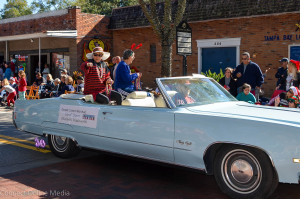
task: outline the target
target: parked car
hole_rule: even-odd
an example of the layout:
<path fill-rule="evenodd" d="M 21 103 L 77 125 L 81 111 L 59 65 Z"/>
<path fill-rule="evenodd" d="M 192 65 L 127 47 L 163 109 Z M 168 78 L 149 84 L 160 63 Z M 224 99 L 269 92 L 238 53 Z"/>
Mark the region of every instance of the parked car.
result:
<path fill-rule="evenodd" d="M 273 193 L 277 186 L 278 182 L 289 183 L 298 183 L 300 172 L 300 132 L 300 113 L 298 109 L 252 105 L 248 103 L 238 101 L 213 79 L 200 75 L 182 77 L 162 78 L 156 79 L 160 95 L 148 97 L 146 92 L 133 92 L 122 102 L 122 106 L 112 104 L 106 105 L 88 102 L 88 96 L 72 94 L 61 96 L 63 97 L 37 100 L 16 101 L 12 119 L 17 129 L 47 137 L 52 152 L 59 157 L 66 158 L 77 155 L 81 147 L 90 148 L 172 164 L 204 171 L 207 175 L 214 175 L 217 182 L 222 191 L 233 198 L 267 198 Z"/>

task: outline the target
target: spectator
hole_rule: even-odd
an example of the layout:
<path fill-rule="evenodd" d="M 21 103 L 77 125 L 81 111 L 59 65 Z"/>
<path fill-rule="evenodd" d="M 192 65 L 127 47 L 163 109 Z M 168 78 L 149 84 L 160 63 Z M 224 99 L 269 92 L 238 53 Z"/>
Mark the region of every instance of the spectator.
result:
<path fill-rule="evenodd" d="M 286 70 L 284 75 L 282 79 L 281 77 L 281 81 L 277 87 L 280 91 L 281 89 L 285 91 L 289 89 L 292 86 L 299 87 L 300 81 L 299 65 L 299 61 L 294 60 L 290 60 L 288 64 L 288 69 Z"/>
<path fill-rule="evenodd" d="M 277 89 L 275 90 L 286 90 L 286 88 L 281 83 L 282 81 L 282 79 L 286 79 L 287 77 L 287 68 L 289 61 L 289 59 L 287 58 L 282 58 L 282 59 L 278 61 L 280 62 L 282 66 L 278 68 L 276 75 L 275 73 L 275 78 L 279 79 L 278 80 L 276 84 Z M 280 83 L 281 85 L 279 86 Z"/>
<path fill-rule="evenodd" d="M 132 63 L 135 58 L 135 53 L 131 50 L 128 49 L 124 51 L 123 56 L 123 61 L 120 62 L 115 70 L 115 89 L 120 93 L 125 96 L 134 91 L 137 90 L 134 86 L 133 81 L 139 81 L 142 76 L 142 73 L 135 73 L 131 74 L 130 67 L 129 65 Z"/>
<path fill-rule="evenodd" d="M 119 56 L 115 56 L 117 57 L 114 57 L 112 61 L 113 63 L 113 65 L 110 71 L 111 75 L 110 73 L 112 79 L 115 80 L 115 72 L 118 65 L 121 61 L 121 57 Z"/>
<path fill-rule="evenodd" d="M 9 81 L 8 79 L 10 86 L 11 86 L 15 89 L 17 89 L 18 85 L 17 83 L 16 85 L 16 81 L 14 77 L 10 77 Z"/>
<path fill-rule="evenodd" d="M 47 79 L 47 75 L 50 74 L 50 71 L 47 63 L 46 65 L 45 63 L 44 68 L 44 69 L 42 73 L 43 74 L 43 78 L 46 79 Z"/>
<path fill-rule="evenodd" d="M 84 89 L 84 93 L 85 95 L 89 94 L 93 94 L 93 99 L 98 102 L 104 104 L 108 104 L 109 102 L 109 97 L 113 100 L 115 100 L 118 105 L 121 105 L 122 100 L 122 96 L 117 92 L 113 90 L 109 90 L 108 87 L 113 84 L 113 80 L 110 77 L 110 73 L 108 67 L 108 66 L 102 61 L 107 59 L 110 55 L 109 51 L 105 53 L 101 47 L 95 47 L 92 52 L 87 55 L 88 57 L 92 56 L 92 59 L 88 59 L 86 62 L 82 63 L 81 68 L 84 72 L 85 73 L 85 77 L 84 82 L 85 82 Z"/>
<path fill-rule="evenodd" d="M 83 77 L 79 76 L 77 78 L 76 93 L 83 93 L 84 89 Z"/>
<path fill-rule="evenodd" d="M 251 91 L 251 87 L 250 85 L 245 83 L 242 87 L 242 92 L 239 93 L 236 98 L 240 101 L 243 101 L 248 102 L 253 104 L 257 102 L 256 101 L 255 96 L 249 91 Z"/>
<path fill-rule="evenodd" d="M 22 70 L 20 71 L 19 72 L 19 79 L 18 83 L 19 99 L 22 100 L 26 100 L 25 95 L 27 83 L 26 80 L 26 75 L 24 71 Z"/>
<path fill-rule="evenodd" d="M 252 88 L 251 92 L 255 95 L 255 90 L 260 90 L 260 88 L 264 81 L 264 78 L 261 70 L 259 66 L 255 63 L 250 60 L 250 55 L 248 52 L 244 52 L 242 55 L 242 62 L 241 64 L 237 66 L 236 70 L 233 73 L 233 77 L 236 78 L 237 78 L 237 82 L 238 92 L 239 93 L 241 89 L 240 89 L 244 83 L 250 84 L 251 88 Z"/>
<path fill-rule="evenodd" d="M 300 108 L 298 107 L 299 103 L 299 97 L 297 96 L 293 96 L 289 98 L 288 99 L 288 107 L 291 108 Z M 276 107 L 280 106 L 280 100 L 281 99 L 277 98 L 275 100 L 275 105 Z"/>
<path fill-rule="evenodd" d="M 11 102 L 14 106 L 14 101 L 15 103 L 14 99 L 16 95 L 16 90 L 8 84 L 10 83 L 8 81 L 6 78 L 2 81 L 2 89 L 0 90 L 0 94 L 4 89 L 8 94 L 9 92 L 7 99 L 7 107 L 5 108 L 11 108 L 10 105 Z"/>
<path fill-rule="evenodd" d="M 11 76 L 15 77 L 15 73 L 17 73 L 16 70 L 17 72 L 15 64 L 16 59 L 15 61 L 11 55 L 10 59 L 10 63 L 9 63 L 11 71 Z"/>
<path fill-rule="evenodd" d="M 4 73 L 2 66 L 0 66 L 0 81 L 4 80 L 3 79 Z"/>
<path fill-rule="evenodd" d="M 33 86 L 39 86 L 44 83 L 46 83 L 46 79 L 45 79 L 42 77 L 40 72 L 37 72 L 36 75 L 36 79 L 33 84 Z"/>
<path fill-rule="evenodd" d="M 46 79 L 47 77 L 46 83 L 42 83 L 42 85 L 44 85 L 43 89 L 41 93 L 41 98 L 47 98 L 51 97 L 50 95 L 52 90 L 54 87 L 54 82 L 51 74 L 47 74 Z"/>
<path fill-rule="evenodd" d="M 67 76 L 66 75 L 62 75 L 60 81 L 61 79 L 59 86 L 57 96 L 61 96 L 59 95 L 63 94 L 62 91 L 63 89 L 66 85 L 66 80 Z"/>
<path fill-rule="evenodd" d="M 68 73 L 66 69 L 62 69 L 61 72 L 61 76 L 63 76 L 63 75 L 67 77 L 68 75 Z"/>
<path fill-rule="evenodd" d="M 236 82 L 232 77 L 232 75 L 233 69 L 229 67 L 228 66 L 225 70 L 225 75 L 224 77 L 220 79 L 219 83 L 228 91 L 235 97 L 237 96 L 237 89 Z"/>
<path fill-rule="evenodd" d="M 11 75 L 12 77 L 12 72 L 8 64 L 6 62 L 4 65 L 6 69 L 5 68 L 4 79 L 6 78 L 7 80 L 10 79 Z"/>
<path fill-rule="evenodd" d="M 60 84 L 61 80 L 58 78 L 57 77 L 54 81 L 54 87 L 50 93 L 50 97 L 54 96 L 52 97 L 58 97 L 58 91 Z"/>
<path fill-rule="evenodd" d="M 69 77 L 66 77 L 66 84 L 63 88 L 61 92 L 61 94 L 64 94 L 66 90 L 67 91 L 75 91 L 75 90 L 72 84 L 73 84 L 73 78 L 71 76 L 67 76 Z"/>

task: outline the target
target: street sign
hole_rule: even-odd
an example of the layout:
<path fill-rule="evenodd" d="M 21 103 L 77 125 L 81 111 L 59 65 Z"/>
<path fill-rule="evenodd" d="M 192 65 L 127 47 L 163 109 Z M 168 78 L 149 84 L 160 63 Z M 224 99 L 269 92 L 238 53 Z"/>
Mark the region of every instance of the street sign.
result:
<path fill-rule="evenodd" d="M 177 26 L 176 31 L 176 36 L 177 54 L 180 55 L 191 55 L 192 53 L 192 30 L 185 20 L 183 21 Z"/>
<path fill-rule="evenodd" d="M 182 21 L 176 28 L 176 51 L 178 55 L 182 55 L 183 57 L 183 75 L 186 76 L 187 74 L 187 63 L 186 56 L 191 55 L 192 53 L 192 30 L 186 21 Z"/>

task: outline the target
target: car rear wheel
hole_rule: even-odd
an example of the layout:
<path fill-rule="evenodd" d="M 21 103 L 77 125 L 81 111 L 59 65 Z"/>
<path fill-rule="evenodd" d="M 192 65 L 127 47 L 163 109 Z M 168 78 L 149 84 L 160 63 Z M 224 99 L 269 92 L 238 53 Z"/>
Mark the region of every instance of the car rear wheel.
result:
<path fill-rule="evenodd" d="M 228 195 L 232 198 L 267 198 L 276 188 L 278 183 L 278 179 L 276 174 L 267 155 L 260 151 L 249 148 L 242 148 L 226 147 L 225 149 L 221 149 L 218 153 L 215 160 L 214 165 L 214 172 L 215 178 L 219 186 L 224 193 Z"/>
<path fill-rule="evenodd" d="M 78 147 L 74 141 L 69 138 L 60 136 L 53 135 L 49 135 L 48 138 L 49 145 L 52 152 L 57 156 L 63 158 L 68 158 L 76 156 L 80 152 L 80 148 Z"/>

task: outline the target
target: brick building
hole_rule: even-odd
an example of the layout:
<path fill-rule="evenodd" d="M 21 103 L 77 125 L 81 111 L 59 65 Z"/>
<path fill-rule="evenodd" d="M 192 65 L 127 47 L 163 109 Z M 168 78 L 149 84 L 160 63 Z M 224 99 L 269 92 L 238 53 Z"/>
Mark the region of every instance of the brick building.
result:
<path fill-rule="evenodd" d="M 213 0 L 209 1 L 199 0 L 188 0 L 184 18 L 189 24 L 192 29 L 192 55 L 187 58 L 188 74 L 201 72 L 209 69 L 218 72 L 228 66 L 235 67 L 240 63 L 240 56 L 243 51 L 248 51 L 251 55 L 253 61 L 259 64 L 263 72 L 270 68 L 265 79 L 264 90 L 269 97 L 272 93 L 276 82 L 274 75 L 280 65 L 278 60 L 284 57 L 300 60 L 300 32 L 298 28 L 300 21 L 300 2 L 296 0 L 279 0 L 275 1 L 265 0 L 239 0 L 235 1 L 225 0 Z M 81 13 L 80 9 L 76 7 L 65 10 L 38 14 L 10 19 L 0 20 L 0 61 L 11 55 L 18 55 L 25 56 L 26 62 L 30 68 L 30 73 L 33 74 L 38 62 L 39 40 L 40 37 L 41 61 L 45 58 L 50 65 L 52 74 L 57 74 L 59 67 L 66 67 L 72 71 L 78 70 L 85 49 L 86 53 L 93 44 L 104 45 L 105 49 L 111 52 L 112 56 L 122 55 L 123 50 L 130 47 L 132 43 L 143 44 L 142 48 L 136 50 L 136 58 L 133 63 L 143 74 L 142 78 L 145 86 L 154 86 L 154 78 L 160 76 L 161 58 L 160 60 L 161 48 L 158 38 L 153 34 L 152 29 L 139 6 L 126 7 L 114 9 L 110 18 L 104 16 Z M 176 47 L 174 41 L 173 50 L 173 76 L 182 75 L 182 56 L 176 55 Z M 158 13 L 162 13 L 163 5 L 158 3 Z M 173 8 L 176 9 L 176 0 Z"/>
<path fill-rule="evenodd" d="M 213 0 L 209 1 L 197 0 L 188 0 L 184 18 L 189 24 L 192 29 L 192 55 L 187 57 L 188 74 L 201 72 L 209 69 L 218 72 L 220 68 L 225 68 L 228 66 L 235 68 L 240 62 L 240 56 L 242 52 L 247 51 L 250 53 L 254 62 L 258 63 L 261 68 L 262 72 L 270 68 L 267 74 L 263 88 L 268 97 L 274 92 L 276 80 L 274 76 L 280 64 L 278 60 L 284 57 L 300 60 L 300 32 L 296 24 L 300 23 L 300 2 L 296 0 L 278 0 L 274 1 L 266 0 L 239 0 L 235 1 L 227 0 Z M 143 47 L 136 51 L 136 57 L 133 63 L 143 74 L 143 81 L 149 84 L 153 83 L 154 77 L 160 77 L 160 61 L 161 47 L 157 39 L 153 34 L 152 29 L 143 14 L 139 6 L 114 9 L 112 15 L 110 25 L 113 36 L 113 54 L 121 54 L 124 48 L 129 48 L 132 43 L 143 43 Z M 182 56 L 176 55 L 176 46 L 174 41 L 173 50 L 173 76 L 177 76 L 182 75 Z M 158 13 L 162 13 L 163 5 L 158 5 Z"/>
<path fill-rule="evenodd" d="M 59 77 L 60 69 L 67 68 L 71 73 L 79 68 L 82 61 L 84 45 L 87 53 L 89 52 L 89 47 L 93 48 L 95 44 L 100 45 L 106 50 L 110 51 L 111 45 L 111 34 L 108 29 L 109 18 L 101 15 L 81 13 L 80 7 L 72 7 L 68 9 L 43 13 L 1 20 L 0 21 L 0 62 L 10 60 L 10 56 L 14 57 L 17 66 L 25 66 L 25 70 L 30 84 L 35 80 L 35 73 L 39 68 L 39 59 L 42 72 L 46 63 L 50 65 L 50 72 L 55 77 Z"/>

